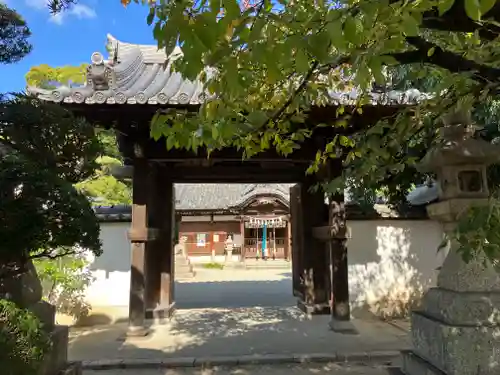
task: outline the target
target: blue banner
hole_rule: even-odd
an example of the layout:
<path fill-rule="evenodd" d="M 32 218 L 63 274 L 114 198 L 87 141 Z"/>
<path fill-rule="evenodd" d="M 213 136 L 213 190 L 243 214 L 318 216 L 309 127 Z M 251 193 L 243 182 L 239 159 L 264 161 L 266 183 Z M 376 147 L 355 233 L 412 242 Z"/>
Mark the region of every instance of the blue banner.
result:
<path fill-rule="evenodd" d="M 262 244 L 262 257 L 264 257 L 266 256 L 267 248 L 267 223 L 264 223 L 263 227 Z"/>

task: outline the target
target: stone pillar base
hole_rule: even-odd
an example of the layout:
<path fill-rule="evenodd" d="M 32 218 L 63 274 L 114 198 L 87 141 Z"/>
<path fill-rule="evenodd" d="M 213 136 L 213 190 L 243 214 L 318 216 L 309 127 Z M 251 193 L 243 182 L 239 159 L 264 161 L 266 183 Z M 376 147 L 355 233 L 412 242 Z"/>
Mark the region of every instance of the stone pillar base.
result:
<path fill-rule="evenodd" d="M 150 332 L 150 329 L 146 327 L 142 326 L 129 326 L 126 333 L 126 338 L 140 338 L 148 336 Z"/>
<path fill-rule="evenodd" d="M 328 303 L 323 303 L 314 304 L 306 303 L 306 302 L 299 299 L 297 302 L 297 307 L 303 312 L 308 315 L 329 315 L 331 310 L 330 311 L 330 307 Z"/>
<path fill-rule="evenodd" d="M 354 325 L 351 321 L 343 320 L 339 320 L 332 317 L 330 323 L 329 321 L 329 326 L 332 331 L 338 333 L 356 335 L 360 334 L 359 333 L 357 329 L 356 329 Z"/>
<path fill-rule="evenodd" d="M 165 306 L 159 306 L 154 309 L 150 309 L 146 310 L 146 319 L 152 319 L 155 324 L 164 324 L 168 323 L 175 312 L 175 302 L 173 302 L 169 305 Z"/>
<path fill-rule="evenodd" d="M 437 374 L 456 375 L 494 375 L 500 373 L 500 326 L 494 323 L 490 317 L 490 321 L 480 319 L 481 312 L 486 313 L 488 308 L 492 308 L 491 296 L 487 293 L 461 292 L 454 292 L 436 288 L 430 291 L 426 306 L 425 311 L 412 312 L 411 325 L 412 340 L 414 348 L 411 355 L 404 353 L 404 359 L 403 372 L 407 375 Z M 442 306 L 439 318 L 433 309 L 437 306 L 430 302 L 437 301 L 444 303 L 451 293 L 456 296 Z M 434 368 L 440 371 L 421 372 L 422 368 Z M 476 316 L 476 321 L 472 322 L 467 319 Z M 458 320 L 456 314 L 461 314 Z M 472 301 L 478 302 L 473 305 Z"/>

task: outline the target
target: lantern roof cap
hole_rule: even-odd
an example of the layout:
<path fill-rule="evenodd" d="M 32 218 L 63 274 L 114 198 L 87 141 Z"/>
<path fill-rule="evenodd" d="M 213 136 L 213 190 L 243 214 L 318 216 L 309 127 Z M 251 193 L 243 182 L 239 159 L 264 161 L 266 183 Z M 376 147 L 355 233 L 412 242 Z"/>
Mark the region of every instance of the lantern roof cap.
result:
<path fill-rule="evenodd" d="M 439 129 L 442 139 L 439 143 L 429 150 L 422 160 L 418 169 L 422 172 L 432 172 L 444 166 L 452 166 L 477 164 L 488 165 L 496 163 L 500 161 L 500 147 L 482 139 L 474 137 L 476 126 L 460 124 L 456 125 L 452 125 L 446 125 Z"/>

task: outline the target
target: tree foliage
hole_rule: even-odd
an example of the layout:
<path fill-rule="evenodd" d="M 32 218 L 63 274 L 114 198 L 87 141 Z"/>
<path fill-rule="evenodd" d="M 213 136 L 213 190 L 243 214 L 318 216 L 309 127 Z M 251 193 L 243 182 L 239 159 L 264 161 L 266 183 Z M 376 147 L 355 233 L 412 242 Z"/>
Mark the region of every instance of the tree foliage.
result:
<path fill-rule="evenodd" d="M 2 240 L 0 247 L 0 261 L 4 270 L 18 270 L 29 258 L 52 257 L 54 248 L 65 248 L 67 253 L 72 253 L 75 245 L 93 251 L 98 254 L 101 250 L 98 222 L 87 198 L 75 188 L 74 184 L 93 176 L 97 166 L 96 159 L 101 154 L 101 146 L 90 124 L 76 117 L 58 105 L 43 103 L 30 97 L 18 96 L 12 99 L 5 99 L 0 104 L 0 145 L 2 152 L 0 162 L 0 234 Z"/>
<path fill-rule="evenodd" d="M 41 323 L 36 315 L 25 309 L 21 309 L 11 302 L 4 299 L 0 299 L 0 362 L 3 368 L 2 372 L 8 375 L 35 375 L 40 373 L 44 362 L 44 356 L 49 352 L 51 345 L 48 332 L 44 330 Z"/>
<path fill-rule="evenodd" d="M 4 4 L 0 2 L 0 64 L 8 64 L 18 62 L 31 51 L 32 47 L 28 40 L 31 35 L 31 32 L 23 18 L 14 10 L 9 8 Z"/>
<path fill-rule="evenodd" d="M 80 252 L 79 253 L 53 259 L 37 259 L 34 264 L 43 289 L 43 297 L 46 301 L 55 306 L 58 312 L 63 313 L 78 318 L 86 316 L 90 310 L 90 306 L 85 299 L 85 292 L 87 288 L 94 280 L 87 254 Z"/>
<path fill-rule="evenodd" d="M 41 65 L 33 67 L 29 70 L 25 77 L 28 84 L 41 88 L 48 89 L 54 89 L 62 84 L 69 86 L 75 86 L 83 85 L 85 81 L 85 75 L 88 64 L 82 64 L 78 66 L 71 66 L 71 65 L 60 67 L 52 67 L 46 64 L 41 64 Z"/>
<path fill-rule="evenodd" d="M 112 130 L 100 128 L 93 129 L 103 148 L 103 156 L 96 159 L 98 168 L 95 174 L 79 181 L 76 187 L 91 199 L 92 203 L 98 205 L 104 205 L 127 204 L 131 203 L 131 188 L 127 183 L 118 180 L 111 175 L 111 167 L 122 165 L 122 159 L 116 143 L 116 137 Z M 82 64 L 78 66 L 53 67 L 43 64 L 31 68 L 26 75 L 26 80 L 28 85 L 49 89 L 55 88 L 63 85 L 67 86 L 82 85 L 85 81 L 85 75 L 88 64 Z"/>
<path fill-rule="evenodd" d="M 443 116 L 453 111 L 484 107 L 485 103 L 494 103 L 500 86 L 499 46 L 500 3 L 496 1 L 450 0 L 443 1 L 361 0 L 320 1 L 263 0 L 243 10 L 237 0 L 168 0 L 164 1 L 134 0 L 149 7 L 150 11 L 147 18 L 159 47 L 170 53 L 177 44 L 182 47 L 183 57 L 174 62 L 174 68 L 190 79 L 203 81 L 210 98 L 201 107 L 196 117 L 179 112 L 159 113 L 152 121 L 153 138 L 166 137 L 167 148 L 187 148 L 195 151 L 201 146 L 215 149 L 231 145 L 243 149 L 247 157 L 272 147 L 285 156 L 300 146 L 312 130 L 305 121 L 304 113 L 312 107 L 333 104 L 330 91 L 343 92 L 355 89 L 361 93 L 354 103 L 337 105 L 336 115 L 329 124 L 319 124 L 342 129 L 344 135 L 333 137 L 319 152 L 309 171 L 314 172 L 328 159 L 344 155 L 344 175 L 324 187 L 330 191 L 352 180 L 356 186 L 385 186 L 398 197 L 406 192 L 409 183 L 422 181 L 426 177 L 415 173 L 414 166 L 429 147 L 439 141 L 437 129 L 442 125 Z M 387 92 L 395 88 L 410 89 L 409 83 L 419 85 L 427 94 L 418 105 L 400 109 L 394 116 L 383 118 L 364 129 L 352 127 L 351 119 L 369 106 L 372 91 Z M 416 74 L 412 82 L 398 79 L 399 67 L 413 67 Z M 51 9 L 58 11 L 74 2 L 70 0 L 53 0 Z M 120 0 L 127 6 L 132 0 Z"/>

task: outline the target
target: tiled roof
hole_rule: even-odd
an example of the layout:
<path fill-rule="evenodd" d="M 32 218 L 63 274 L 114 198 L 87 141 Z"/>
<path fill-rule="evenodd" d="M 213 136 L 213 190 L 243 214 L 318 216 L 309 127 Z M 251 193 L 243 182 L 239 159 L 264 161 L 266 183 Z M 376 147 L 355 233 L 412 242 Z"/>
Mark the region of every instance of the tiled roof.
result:
<path fill-rule="evenodd" d="M 293 185 L 287 184 L 217 184 L 175 184 L 176 206 L 176 210 L 186 211 L 195 210 L 203 210 L 207 211 L 224 210 L 241 205 L 250 198 L 260 195 L 276 195 L 282 197 L 287 203 L 289 200 L 289 188 Z M 131 206 L 125 205 L 118 205 L 114 206 L 96 206 L 95 210 L 98 217 L 103 220 L 112 220 L 117 221 L 124 220 L 130 220 L 131 210 Z"/>
<path fill-rule="evenodd" d="M 228 209 L 240 205 L 252 196 L 273 194 L 283 197 L 285 201 L 289 201 L 289 188 L 293 185 L 283 184 L 212 184 L 175 184 L 176 196 L 176 208 L 180 210 L 203 210 Z"/>
<path fill-rule="evenodd" d="M 62 86 L 52 90 L 43 89 L 31 86 L 26 90 L 44 100 L 56 102 L 96 104 L 169 104 L 176 105 L 199 104 L 203 101 L 205 96 L 201 82 L 184 80 L 180 73 L 170 71 L 172 63 L 182 55 L 180 48 L 176 48 L 168 57 L 164 50 L 159 50 L 153 45 L 139 45 L 121 42 L 108 34 L 108 49 L 110 53 L 109 60 L 105 60 L 101 53 L 95 52 L 91 58 L 91 64 L 87 67 L 86 84 L 81 87 L 71 87 Z"/>
<path fill-rule="evenodd" d="M 289 202 L 289 190 L 292 184 L 175 184 L 176 200 L 176 210 L 185 211 L 210 211 L 225 210 L 241 205 L 253 197 L 260 195 L 273 195 L 281 197 L 284 201 Z M 427 195 L 425 201 L 409 199 L 412 206 L 405 211 L 395 211 L 383 204 L 375 204 L 373 208 L 367 211 L 359 209 L 355 203 L 346 198 L 348 217 L 354 219 L 381 218 L 400 218 L 417 219 L 425 217 L 425 205 L 437 199 L 434 193 Z M 131 221 L 131 205 L 117 205 L 115 206 L 98 206 L 94 208 L 99 219 L 103 221 Z M 418 196 L 422 191 L 423 187 L 416 189 Z M 412 194 L 408 198 L 415 198 Z"/>
<path fill-rule="evenodd" d="M 155 45 L 141 45 L 122 42 L 108 34 L 108 49 L 110 55 L 107 61 L 100 52 L 95 52 L 91 58 L 91 63 L 87 69 L 86 84 L 81 87 L 72 87 L 62 86 L 52 90 L 35 87 L 28 87 L 26 91 L 37 96 L 41 99 L 54 102 L 97 104 L 144 104 L 177 105 L 198 105 L 208 98 L 203 89 L 201 82 L 185 80 L 179 73 L 170 71 L 172 62 L 182 56 L 182 51 L 177 47 L 168 57 L 164 50 L 158 50 Z M 429 96 L 415 89 L 404 91 L 374 92 L 370 94 L 372 105 L 389 105 L 414 104 Z M 332 105 L 343 104 L 347 105 L 354 104 L 361 94 L 356 88 L 349 91 L 340 92 L 332 90 L 329 93 Z M 207 68 L 206 73 L 211 75 L 211 70 Z"/>

